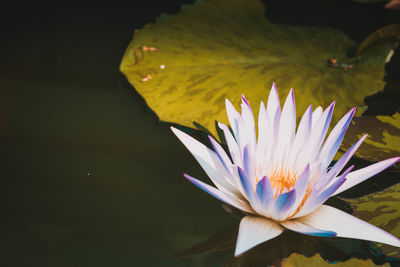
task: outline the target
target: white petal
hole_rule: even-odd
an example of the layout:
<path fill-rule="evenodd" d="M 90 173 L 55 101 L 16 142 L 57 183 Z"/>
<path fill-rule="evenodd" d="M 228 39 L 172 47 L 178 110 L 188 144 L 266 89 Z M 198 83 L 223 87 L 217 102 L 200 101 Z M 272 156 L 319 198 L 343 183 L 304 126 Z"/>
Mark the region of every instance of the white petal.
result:
<path fill-rule="evenodd" d="M 226 171 L 215 152 L 205 146 L 196 140 L 185 133 L 173 127 L 170 127 L 175 134 L 192 154 L 196 159 L 212 181 L 217 187 L 219 189 L 223 191 L 227 191 L 233 194 L 240 194 L 232 182 L 232 178 L 233 177 L 229 178 L 230 174 Z"/>
<path fill-rule="evenodd" d="M 306 148 L 308 144 L 311 131 L 312 121 L 312 105 L 310 105 L 304 114 L 299 124 L 298 129 L 296 133 L 294 144 L 291 153 L 291 166 L 294 166 L 295 162 L 299 162 L 299 167 L 302 168 L 303 161 L 306 162 L 306 159 L 302 160 L 304 157 L 300 156 L 300 152 Z"/>
<path fill-rule="evenodd" d="M 336 236 L 336 232 L 331 231 L 327 230 L 322 230 L 314 228 L 303 223 L 297 220 L 289 220 L 291 221 L 287 221 L 281 222 L 281 225 L 290 230 L 304 234 L 309 235 L 323 237 L 332 237 Z"/>
<path fill-rule="evenodd" d="M 355 143 L 352 147 L 347 150 L 345 154 L 341 157 L 329 171 L 324 179 L 326 179 L 325 183 L 329 183 L 332 184 L 332 179 L 339 174 L 344 167 L 354 154 L 365 139 L 368 135 L 365 135 L 361 138 Z"/>
<path fill-rule="evenodd" d="M 281 115 L 279 127 L 278 143 L 275 157 L 276 156 L 283 165 L 283 155 L 287 147 L 292 145 L 293 140 L 294 141 L 296 126 L 296 116 L 295 101 L 293 91 L 293 89 L 291 89 L 286 99 Z"/>
<path fill-rule="evenodd" d="M 239 199 L 232 195 L 223 192 L 214 187 L 207 184 L 184 173 L 184 177 L 192 183 L 212 196 L 225 203 L 238 209 L 251 213 L 255 213 L 253 209 L 251 207 L 246 201 Z"/>
<path fill-rule="evenodd" d="M 243 253 L 259 244 L 271 239 L 277 236 L 283 232 L 283 228 L 278 224 L 268 219 L 261 217 L 246 216 L 241 220 L 239 228 L 239 232 L 236 245 L 235 256 L 238 256 Z"/>
<path fill-rule="evenodd" d="M 242 120 L 244 124 L 246 133 L 248 139 L 246 143 L 251 145 L 250 146 L 249 150 L 250 149 L 253 154 L 254 152 L 256 143 L 255 122 L 253 113 L 249 103 L 248 102 L 244 96 L 242 94 L 242 105 L 241 103 L 242 111 Z"/>
<path fill-rule="evenodd" d="M 279 96 L 277 91 L 275 83 L 273 83 L 269 96 L 267 104 L 267 113 L 269 118 L 272 119 L 276 116 L 275 115 L 276 111 L 281 111 L 280 104 Z"/>
<path fill-rule="evenodd" d="M 237 121 L 240 116 L 240 115 L 235 108 L 231 102 L 227 99 L 225 99 L 225 104 L 229 122 L 234 134 L 235 138 L 237 139 L 238 134 L 238 130 L 236 126 L 237 125 Z"/>
<path fill-rule="evenodd" d="M 264 176 L 258 183 L 256 187 L 256 190 L 258 202 L 260 207 L 261 213 L 262 214 L 266 216 L 269 215 L 271 207 L 274 202 L 274 195 L 272 186 L 267 176 Z"/>
<path fill-rule="evenodd" d="M 310 170 L 309 163 L 301 174 L 296 182 L 295 187 L 294 187 L 296 191 L 296 200 L 292 207 L 291 212 L 290 210 L 289 214 L 293 214 L 297 209 L 302 202 L 306 193 L 306 191 L 308 187 L 309 182 Z"/>
<path fill-rule="evenodd" d="M 277 160 L 277 157 L 275 157 L 276 151 L 277 139 L 278 141 L 279 135 L 278 137 L 279 131 L 280 118 L 281 114 L 280 107 L 278 107 L 275 113 L 275 117 L 273 119 L 272 134 L 272 138 L 271 147 L 269 147 L 267 151 L 268 153 L 268 155 L 267 162 L 271 163 L 274 165 Z"/>
<path fill-rule="evenodd" d="M 233 164 L 223 148 L 221 146 L 213 137 L 209 136 L 208 137 L 213 147 L 215 152 L 226 170 L 227 170 L 228 173 L 231 174 L 231 171 L 229 167 Z"/>
<path fill-rule="evenodd" d="M 353 169 L 354 165 L 352 165 L 338 178 L 334 180 L 332 184 L 326 187 L 322 187 L 319 189 L 315 190 L 315 188 L 314 188 L 312 193 L 309 197 L 304 205 L 301 209 L 298 214 L 297 214 L 292 218 L 297 218 L 313 212 L 313 211 L 319 207 L 339 189 L 343 184 L 346 180 L 346 177 L 351 170 Z M 315 193 L 317 194 L 312 194 Z"/>
<path fill-rule="evenodd" d="M 353 108 L 344 116 L 341 119 L 335 126 L 327 138 L 321 150 L 320 155 L 320 159 L 324 161 L 323 163 L 328 166 L 339 148 L 342 141 L 344 135 L 350 123 L 352 118 L 354 115 L 356 108 Z"/>
<path fill-rule="evenodd" d="M 345 182 L 333 195 L 339 194 L 340 193 L 364 181 L 380 172 L 389 167 L 395 163 L 400 160 L 400 157 L 396 157 L 394 158 L 388 159 L 371 165 L 367 167 L 357 170 L 348 174 L 346 178 L 348 179 Z"/>
<path fill-rule="evenodd" d="M 243 167 L 241 166 L 243 166 L 242 161 L 242 160 L 238 144 L 236 142 L 230 131 L 226 125 L 221 123 L 218 123 L 218 126 L 223 130 L 226 142 L 232 159 L 235 165 Z"/>
<path fill-rule="evenodd" d="M 270 122 L 266 114 L 266 110 L 263 102 L 261 101 L 259 113 L 258 124 L 258 140 L 256 152 L 256 163 L 257 169 L 255 170 L 261 170 L 265 169 L 267 151 L 267 147 L 270 146 L 271 141 L 272 143 L 272 139 L 271 132 L 272 134 L 271 126 Z M 258 173 L 259 178 L 260 177 L 264 175 L 263 173 Z"/>
<path fill-rule="evenodd" d="M 322 114 L 317 122 L 314 127 L 314 119 L 310 138 L 310 142 L 308 146 L 307 155 L 306 157 L 310 159 L 311 160 L 313 160 L 318 157 L 319 153 L 319 151 L 327 133 L 332 116 L 333 110 L 335 105 L 334 101 Z"/>
<path fill-rule="evenodd" d="M 312 127 L 313 129 L 319 119 L 323 112 L 323 108 L 320 106 L 318 107 L 313 111 L 312 116 Z"/>
<path fill-rule="evenodd" d="M 292 189 L 291 191 L 283 193 L 277 196 L 275 200 L 270 217 L 277 221 L 282 221 L 286 219 L 291 212 L 292 208 L 296 201 L 296 193 L 297 195 L 296 189 Z"/>
<path fill-rule="evenodd" d="M 322 206 L 310 214 L 300 218 L 297 220 L 307 225 L 318 229 L 336 232 L 338 237 L 345 237 L 378 242 L 388 244 L 393 246 L 400 247 L 400 240 L 394 236 L 377 227 L 372 225 L 353 216 L 330 206 L 322 205 Z"/>

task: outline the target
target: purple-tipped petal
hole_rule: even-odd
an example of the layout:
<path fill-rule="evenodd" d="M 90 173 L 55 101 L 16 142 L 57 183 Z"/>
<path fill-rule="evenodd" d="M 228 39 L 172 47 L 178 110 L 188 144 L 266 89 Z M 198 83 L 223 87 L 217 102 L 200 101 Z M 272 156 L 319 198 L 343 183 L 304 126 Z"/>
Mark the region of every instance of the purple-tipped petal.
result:
<path fill-rule="evenodd" d="M 302 157 L 304 158 L 303 161 L 312 162 L 319 156 L 319 152 L 324 139 L 328 130 L 332 115 L 335 104 L 334 101 L 319 117 L 317 122 L 314 122 L 314 115 L 312 121 L 312 128 L 309 139 L 311 141 L 307 145 L 303 153 Z M 314 113 L 318 111 L 316 110 Z"/>
<path fill-rule="evenodd" d="M 322 159 L 322 163 L 327 167 L 331 162 L 339 149 L 345 134 L 347 130 L 347 128 L 344 128 L 339 134 L 336 139 L 333 143 L 329 148 L 327 148 L 326 152 L 319 157 Z"/>
<path fill-rule="evenodd" d="M 241 98 L 242 96 L 242 101 L 248 106 L 250 107 L 250 104 L 249 103 L 243 94 L 242 94 Z"/>
<path fill-rule="evenodd" d="M 304 198 L 308 187 L 310 174 L 310 168 L 309 164 L 308 164 L 296 182 L 294 189 L 296 190 L 296 200 L 292 207 L 290 212 L 288 213 L 291 214 L 296 211 L 296 210 L 299 206 L 303 200 Z"/>
<path fill-rule="evenodd" d="M 229 178 L 229 174 L 221 163 L 218 157 L 215 152 L 205 146 L 190 136 L 183 132 L 171 126 L 171 128 L 174 133 L 192 154 L 201 166 L 218 189 L 229 192 L 233 194 L 241 194 L 234 185 L 231 178 Z"/>
<path fill-rule="evenodd" d="M 400 160 L 400 157 L 394 157 L 396 158 L 387 159 L 371 165 L 367 167 L 357 170 L 348 174 L 346 182 L 332 195 L 334 195 L 338 194 L 358 184 L 379 173 L 392 165 Z"/>
<path fill-rule="evenodd" d="M 298 214 L 295 215 L 294 218 L 297 218 L 305 215 L 312 212 L 320 206 L 337 191 L 339 187 L 343 185 L 343 184 L 346 180 L 346 177 L 350 171 L 354 168 L 354 165 L 352 165 L 338 178 L 329 186 L 322 192 L 314 197 L 310 196 L 309 198 Z M 317 192 L 318 194 L 318 191 L 314 191 Z"/>
<path fill-rule="evenodd" d="M 272 214 L 272 218 L 279 221 L 284 219 L 288 216 L 291 209 L 296 200 L 296 191 L 297 190 L 293 189 L 291 191 L 281 194 L 276 198 Z"/>
<path fill-rule="evenodd" d="M 265 175 L 258 183 L 256 187 L 256 191 L 259 202 L 262 210 L 266 210 L 267 211 L 274 198 L 274 195 L 272 186 L 269 180 Z"/>
<path fill-rule="evenodd" d="M 308 215 L 302 217 L 297 220 L 305 224 L 318 229 L 325 229 L 336 232 L 338 237 L 345 237 L 378 242 L 388 244 L 393 246 L 400 247 L 400 240 L 394 236 L 377 227 L 370 224 L 344 212 L 329 206 L 323 205 L 316 210 Z"/>
<path fill-rule="evenodd" d="M 313 236 L 324 237 L 334 237 L 336 236 L 336 232 L 325 230 L 317 229 L 307 225 L 297 220 L 289 220 L 291 221 L 287 221 L 281 222 L 281 225 L 290 230 L 304 234 Z"/>
<path fill-rule="evenodd" d="M 253 186 L 245 171 L 242 168 L 238 167 L 238 172 L 241 183 L 244 190 L 250 203 L 255 203 L 255 193 L 253 189 Z"/>
<path fill-rule="evenodd" d="M 235 254 L 236 257 L 242 254 L 252 248 L 258 245 L 279 235 L 283 232 L 283 228 L 278 224 L 268 219 L 262 217 L 244 216 L 241 221 L 239 228 L 239 232 L 236 245 Z"/>
<path fill-rule="evenodd" d="M 341 157 L 329 171 L 327 175 L 328 175 L 327 182 L 334 178 L 333 177 L 337 176 L 354 154 L 365 139 L 368 136 L 366 135 L 365 135 L 357 141 L 352 147 L 347 150 L 345 154 Z"/>
<path fill-rule="evenodd" d="M 328 164 L 330 163 L 337 151 L 340 145 L 344 135 L 347 130 L 356 110 L 356 108 L 352 108 L 347 114 L 342 117 L 340 121 L 336 124 L 327 138 L 321 150 L 320 157 L 321 158 Z"/>
<path fill-rule="evenodd" d="M 229 205 L 249 213 L 255 213 L 253 209 L 251 208 L 249 204 L 236 198 L 235 196 L 228 196 L 230 195 L 224 193 L 216 188 L 205 183 L 186 174 L 184 174 L 184 177 L 192 183 L 199 188 L 203 190 L 212 196 L 225 203 Z"/>
<path fill-rule="evenodd" d="M 249 149 L 247 145 L 244 149 L 243 154 L 243 166 L 246 174 L 248 174 L 252 171 L 251 164 L 252 166 L 251 155 L 249 153 Z"/>
<path fill-rule="evenodd" d="M 335 102 L 332 102 L 332 103 L 322 114 L 316 125 L 312 130 L 311 137 L 311 142 L 310 144 L 312 148 L 312 152 L 316 154 L 315 152 L 319 150 L 323 142 L 328 131 L 332 116 L 335 105 Z"/>
<path fill-rule="evenodd" d="M 229 173 L 231 173 L 231 170 L 227 167 L 232 165 L 232 163 L 225 151 L 221 146 L 215 139 L 210 136 L 208 136 L 209 140 L 213 147 L 216 154 L 220 160 L 224 167 L 227 171 Z"/>

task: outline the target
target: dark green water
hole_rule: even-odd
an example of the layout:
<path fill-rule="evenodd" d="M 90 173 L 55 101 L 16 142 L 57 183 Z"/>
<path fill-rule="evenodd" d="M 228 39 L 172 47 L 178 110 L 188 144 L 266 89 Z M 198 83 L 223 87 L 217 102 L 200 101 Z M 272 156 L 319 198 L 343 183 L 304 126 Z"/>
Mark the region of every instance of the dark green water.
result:
<path fill-rule="evenodd" d="M 226 246 L 235 238 L 238 220 L 225 212 L 219 203 L 187 182 L 181 175 L 184 171 L 196 177 L 206 176 L 165 124 L 160 124 L 156 116 L 148 111 L 144 101 L 125 80 L 118 70 L 121 57 L 135 29 L 151 21 L 161 12 L 176 12 L 180 4 L 175 1 L 157 6 L 156 2 L 144 3 L 80 3 L 41 1 L 37 3 L 17 2 L 9 11 L 6 21 L 13 24 L 4 33 L 3 63 L 7 63 L 0 77 L 0 83 L 1 201 L 3 218 L 0 222 L 0 266 L 220 266 L 233 256 L 233 247 L 214 253 L 182 259 L 175 258 L 173 254 L 198 243 L 217 233 L 228 230 Z M 286 234 L 253 253 L 251 257 L 269 257 L 264 262 L 275 262 L 277 255 L 288 256 L 290 252 L 306 250 L 309 255 L 318 252 L 333 260 L 346 258 L 346 253 L 333 247 L 359 247 L 359 241 L 335 241 L 333 245 L 317 239 L 294 234 Z M 249 265 L 243 260 L 232 264 Z M 226 239 L 219 237 L 215 244 Z"/>

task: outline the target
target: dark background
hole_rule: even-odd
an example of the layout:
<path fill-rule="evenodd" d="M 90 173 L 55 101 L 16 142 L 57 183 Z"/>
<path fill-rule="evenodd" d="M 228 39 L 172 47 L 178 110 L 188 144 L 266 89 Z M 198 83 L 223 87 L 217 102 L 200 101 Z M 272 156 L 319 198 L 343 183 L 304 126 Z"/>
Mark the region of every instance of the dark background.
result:
<path fill-rule="evenodd" d="M 205 238 L 211 233 L 236 224 L 215 201 L 190 185 L 182 178 L 181 173 L 188 172 L 199 177 L 204 176 L 189 154 L 170 132 L 167 124 L 160 124 L 155 114 L 149 111 L 144 101 L 119 71 L 119 65 L 125 49 L 132 38 L 134 30 L 154 21 L 162 13 L 176 14 L 182 4 L 195 1 L 121 1 L 47 1 L 18 1 L 2 6 L 0 59 L 0 194 L 0 266 L 173 266 L 185 264 L 196 265 L 196 261 L 173 259 L 172 253 Z M 339 28 L 356 41 L 360 41 L 377 28 L 399 21 L 400 12 L 383 10 L 383 4 L 361 5 L 345 1 L 265 1 L 268 7 L 265 15 L 273 22 L 300 25 L 325 25 Z M 385 91 L 367 99 L 370 114 L 392 114 L 399 106 L 399 49 L 388 67 L 388 86 Z M 226 258 L 233 253 L 229 249 Z"/>

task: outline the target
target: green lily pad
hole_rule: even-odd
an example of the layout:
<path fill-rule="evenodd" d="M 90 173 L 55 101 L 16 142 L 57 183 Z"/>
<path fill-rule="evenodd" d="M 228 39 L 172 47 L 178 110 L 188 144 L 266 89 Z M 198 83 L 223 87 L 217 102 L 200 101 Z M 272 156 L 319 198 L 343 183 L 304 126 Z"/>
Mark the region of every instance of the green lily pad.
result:
<path fill-rule="evenodd" d="M 397 113 L 393 116 L 377 116 L 375 117 L 365 116 L 354 118 L 351 126 L 347 132 L 343 142 L 343 147 L 347 149 L 362 136 L 368 132 L 368 137 L 356 152 L 356 156 L 371 161 L 377 161 L 392 157 L 400 156 L 400 114 Z"/>
<path fill-rule="evenodd" d="M 383 89 L 384 65 L 389 54 L 394 45 L 394 41 L 386 40 L 373 45 L 356 58 L 352 58 L 350 51 L 355 52 L 357 44 L 339 31 L 328 27 L 304 27 L 273 24 L 264 17 L 264 5 L 259 0 L 216 0 L 199 2 L 192 6 L 184 7 L 177 15 L 159 17 L 155 23 L 136 31 L 134 38 L 125 52 L 120 68 L 134 87 L 144 98 L 151 109 L 159 116 L 160 120 L 179 124 L 184 126 L 193 127 L 193 121 L 215 134 L 215 120 L 227 123 L 224 100 L 228 98 L 239 108 L 240 97 L 243 93 L 257 111 L 260 100 L 265 100 L 273 82 L 276 82 L 282 102 L 291 88 L 295 89 L 296 102 L 298 114 L 302 114 L 309 104 L 327 106 L 336 99 L 335 121 L 354 106 L 364 106 L 363 98 Z M 339 67 L 329 67 L 327 61 L 335 56 L 339 63 Z"/>
<path fill-rule="evenodd" d="M 388 38 L 397 38 L 397 40 L 400 36 L 400 25 L 398 24 L 393 24 L 386 26 L 379 29 L 370 34 L 359 46 L 356 53 L 357 55 L 361 54 L 364 50 L 375 42 Z"/>
<path fill-rule="evenodd" d="M 398 237 L 400 237 L 400 184 L 399 184 L 389 187 L 382 191 L 354 199 L 345 199 L 352 206 L 354 215 L 364 220 L 389 232 Z M 392 246 L 384 245 L 380 244 L 384 253 L 388 256 L 400 258 L 400 249 Z"/>
<path fill-rule="evenodd" d="M 327 262 L 318 254 L 317 254 L 312 257 L 307 257 L 301 254 L 293 253 L 287 258 L 283 260 L 281 266 L 284 267 L 295 267 L 306 266 L 313 267 L 328 266 L 332 266 L 332 264 Z M 375 266 L 390 266 L 390 264 L 386 263 L 382 265 L 376 265 L 371 259 L 365 260 L 357 259 L 353 258 L 343 262 L 338 262 L 333 265 L 338 267 L 355 266 L 371 267 Z"/>

